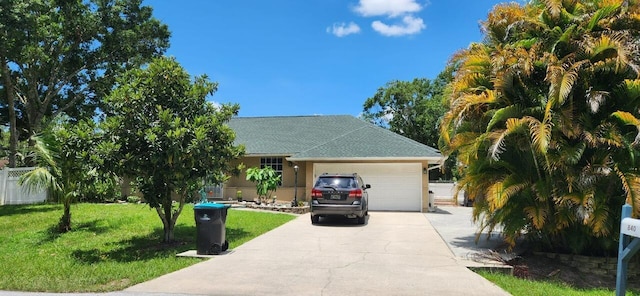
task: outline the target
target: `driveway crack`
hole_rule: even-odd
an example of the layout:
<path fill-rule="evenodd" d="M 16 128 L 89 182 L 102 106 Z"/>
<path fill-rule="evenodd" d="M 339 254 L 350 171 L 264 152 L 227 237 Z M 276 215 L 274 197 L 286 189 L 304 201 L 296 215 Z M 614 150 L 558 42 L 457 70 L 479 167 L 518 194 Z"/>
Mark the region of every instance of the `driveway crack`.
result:
<path fill-rule="evenodd" d="M 357 263 L 359 263 L 364 262 L 365 258 L 365 256 L 369 253 L 361 253 L 359 258 L 343 265 L 335 267 L 329 268 L 328 267 L 328 271 L 329 275 L 326 283 L 321 290 L 320 294 L 325 296 L 325 292 L 329 286 L 333 283 L 334 277 L 335 276 L 334 271 L 337 270 L 347 268 Z M 331 293 L 330 293 L 326 295 L 331 295 Z"/>

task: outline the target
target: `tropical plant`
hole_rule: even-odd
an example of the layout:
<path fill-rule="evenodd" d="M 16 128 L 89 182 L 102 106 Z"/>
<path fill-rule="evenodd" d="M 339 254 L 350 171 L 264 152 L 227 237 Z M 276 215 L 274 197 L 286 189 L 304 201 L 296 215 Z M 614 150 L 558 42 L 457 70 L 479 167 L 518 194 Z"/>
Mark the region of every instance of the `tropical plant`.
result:
<path fill-rule="evenodd" d="M 281 176 L 271 167 L 265 167 L 261 169 L 257 167 L 253 167 L 246 170 L 246 180 L 250 181 L 255 183 L 256 187 L 256 191 L 258 196 L 258 203 L 262 203 L 263 201 L 267 201 L 271 198 L 271 194 L 276 191 L 279 184 L 281 180 Z"/>
<path fill-rule="evenodd" d="M 441 128 L 441 150 L 445 153 L 456 153 L 465 173 L 458 185 L 475 197 L 474 218 L 491 231 L 500 225 L 507 242 L 513 244 L 521 235 L 543 249 L 566 252 L 596 254 L 615 252 L 621 205 L 626 202 L 632 205 L 636 214 L 640 214 L 640 172 L 638 166 L 640 135 L 640 49 L 640 4 L 636 1 L 614 0 L 603 1 L 551 0 L 535 0 L 523 5 L 514 3 L 497 5 L 482 25 L 486 41 L 473 44 L 453 57 L 451 63 L 457 67 L 449 101 L 449 111 L 445 114 Z"/>
<path fill-rule="evenodd" d="M 29 158 L 36 160 L 38 167 L 21 176 L 19 183 L 26 187 L 27 191 L 34 192 L 48 190 L 49 199 L 63 204 L 63 214 L 57 227 L 59 232 L 66 232 L 72 230 L 71 217 L 71 204 L 77 200 L 83 190 L 93 184 L 85 180 L 96 169 L 95 165 L 101 161 L 101 157 L 93 150 L 97 143 L 97 135 L 95 131 L 95 126 L 92 121 L 82 121 L 77 123 L 61 122 L 55 123 L 40 136 L 34 136 L 30 139 L 33 143 L 31 151 L 33 155 Z"/>
<path fill-rule="evenodd" d="M 235 134 L 226 124 L 239 110 L 238 105 L 225 105 L 217 106 L 205 99 L 217 89 L 217 83 L 212 82 L 205 76 L 191 77 L 174 59 L 162 57 L 154 60 L 146 67 L 128 71 L 119 78 L 115 89 L 105 100 L 105 120 L 101 126 L 105 134 L 105 150 L 110 150 L 111 169 L 118 175 L 134 180 L 134 186 L 151 208 L 155 209 L 163 224 L 163 242 L 173 241 L 175 224 L 185 204 L 194 200 L 203 183 L 217 184 L 224 180 L 225 173 L 238 173 L 238 169 L 229 163 L 243 155 L 244 147 L 234 145 Z"/>

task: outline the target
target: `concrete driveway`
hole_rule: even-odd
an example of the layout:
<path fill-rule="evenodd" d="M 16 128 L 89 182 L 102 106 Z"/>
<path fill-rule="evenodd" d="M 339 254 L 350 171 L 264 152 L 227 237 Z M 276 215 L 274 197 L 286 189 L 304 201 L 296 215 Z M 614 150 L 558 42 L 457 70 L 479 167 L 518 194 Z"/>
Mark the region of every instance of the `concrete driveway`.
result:
<path fill-rule="evenodd" d="M 478 224 L 473 222 L 472 215 L 473 208 L 460 206 L 438 206 L 434 212 L 424 213 L 430 223 L 437 231 L 457 258 L 464 261 L 467 266 L 488 266 L 505 267 L 502 265 L 491 264 L 491 260 L 485 256 L 489 250 L 498 252 L 504 260 L 515 258 L 521 251 L 519 244 L 515 250 L 508 250 L 508 246 L 503 240 L 501 236 L 500 228 L 496 229 L 490 236 L 486 230 L 481 233 L 477 242 L 476 241 L 477 234 L 479 233 Z M 483 264 L 477 264 L 479 260 Z"/>
<path fill-rule="evenodd" d="M 150 281 L 136 285 L 118 293 L 136 295 L 149 293 L 170 294 L 223 295 L 505 295 L 509 294 L 463 266 L 458 261 L 423 213 L 372 212 L 366 225 L 356 225 L 347 220 L 332 220 L 325 224 L 311 225 L 309 215 L 303 215 L 288 223 L 244 244 L 228 253 Z"/>

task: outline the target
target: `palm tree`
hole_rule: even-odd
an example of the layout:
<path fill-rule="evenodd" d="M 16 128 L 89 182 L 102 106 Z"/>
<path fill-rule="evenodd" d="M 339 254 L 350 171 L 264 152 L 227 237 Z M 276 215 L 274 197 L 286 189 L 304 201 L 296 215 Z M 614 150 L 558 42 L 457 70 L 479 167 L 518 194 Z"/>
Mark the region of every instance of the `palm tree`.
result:
<path fill-rule="evenodd" d="M 441 128 L 441 148 L 446 153 L 459 153 L 458 158 L 466 169 L 459 186 L 468 190 L 475 201 L 474 217 L 490 230 L 501 224 L 507 242 L 513 243 L 521 235 L 547 249 L 578 253 L 605 253 L 614 250 L 620 207 L 626 201 L 640 214 L 640 173 L 636 162 L 640 140 L 640 99 L 640 52 L 637 45 L 640 34 L 640 22 L 636 17 L 640 11 L 640 4 L 634 1 L 607 1 L 548 0 L 532 1 L 526 5 L 506 4 L 496 6 L 483 24 L 486 39 L 455 55 L 451 62 L 459 67 L 451 87 L 450 110 L 445 114 Z"/>
<path fill-rule="evenodd" d="M 34 143 L 32 157 L 38 165 L 35 169 L 23 175 L 19 182 L 30 191 L 40 191 L 44 189 L 48 190 L 50 199 L 63 204 L 63 214 L 57 227 L 59 232 L 63 233 L 71 230 L 71 204 L 76 201 L 83 186 L 89 186 L 82 181 L 84 176 L 88 173 L 89 165 L 97 155 L 92 152 L 96 137 L 92 122 L 82 122 L 73 124 L 58 122 L 39 136 L 33 136 L 30 140 Z"/>

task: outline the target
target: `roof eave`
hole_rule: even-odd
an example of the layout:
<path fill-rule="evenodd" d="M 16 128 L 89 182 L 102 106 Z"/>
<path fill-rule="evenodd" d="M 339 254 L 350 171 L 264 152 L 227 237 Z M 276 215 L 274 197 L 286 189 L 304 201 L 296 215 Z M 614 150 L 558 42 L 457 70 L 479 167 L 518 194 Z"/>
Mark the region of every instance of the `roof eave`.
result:
<path fill-rule="evenodd" d="M 310 157 L 287 157 L 286 160 L 289 161 L 342 161 L 383 161 L 387 162 L 392 161 L 426 161 L 430 163 L 441 163 L 446 159 L 445 155 L 440 157 L 325 157 L 327 158 L 317 157 L 312 158 Z"/>

